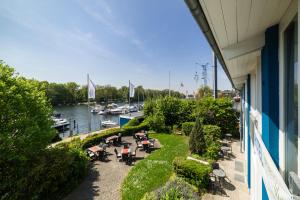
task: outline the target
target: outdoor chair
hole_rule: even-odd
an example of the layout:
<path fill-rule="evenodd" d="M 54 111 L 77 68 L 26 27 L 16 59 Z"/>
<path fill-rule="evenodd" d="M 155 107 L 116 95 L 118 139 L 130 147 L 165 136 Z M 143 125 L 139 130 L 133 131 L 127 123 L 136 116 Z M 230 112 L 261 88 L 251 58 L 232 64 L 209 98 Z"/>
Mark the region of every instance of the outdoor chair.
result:
<path fill-rule="evenodd" d="M 120 133 L 118 133 L 118 143 L 121 144 L 122 140 L 122 134 Z"/>
<path fill-rule="evenodd" d="M 116 148 L 115 147 L 114 151 L 116 155 L 116 159 L 121 158 L 123 156 L 119 153 L 118 152 Z"/>
<path fill-rule="evenodd" d="M 127 154 L 123 154 L 121 155 L 122 161 L 123 161 L 127 163 L 129 158 L 129 155 Z"/>
<path fill-rule="evenodd" d="M 214 162 L 213 164 L 212 162 L 212 169 L 220 169 L 220 167 L 218 163 Z"/>
<path fill-rule="evenodd" d="M 150 148 L 154 148 L 155 139 L 149 139 L 150 145 L 149 143 L 150 147 Z"/>
<path fill-rule="evenodd" d="M 96 159 L 96 155 L 92 152 L 91 151 L 87 151 L 87 154 L 90 159 L 95 160 Z"/>
<path fill-rule="evenodd" d="M 99 152 L 99 156 L 98 154 L 99 160 L 106 160 L 107 156 L 106 152 L 104 151 Z"/>
<path fill-rule="evenodd" d="M 132 152 L 131 155 L 131 156 L 136 157 L 136 152 L 138 148 L 137 146 L 135 149 L 136 150 Z"/>
<path fill-rule="evenodd" d="M 217 189 L 218 185 L 219 182 L 218 182 L 216 177 L 212 174 L 210 174 L 209 177 L 209 187 L 213 193 L 215 193 Z"/>
<path fill-rule="evenodd" d="M 143 145 L 138 142 L 138 140 L 136 140 L 136 144 L 138 148 L 143 148 Z"/>
<path fill-rule="evenodd" d="M 222 159 L 224 158 L 224 153 L 221 151 L 219 151 L 218 154 L 219 158 L 223 158 Z"/>
<path fill-rule="evenodd" d="M 150 153 L 150 149 L 148 144 L 143 144 L 143 148 L 145 152 Z"/>

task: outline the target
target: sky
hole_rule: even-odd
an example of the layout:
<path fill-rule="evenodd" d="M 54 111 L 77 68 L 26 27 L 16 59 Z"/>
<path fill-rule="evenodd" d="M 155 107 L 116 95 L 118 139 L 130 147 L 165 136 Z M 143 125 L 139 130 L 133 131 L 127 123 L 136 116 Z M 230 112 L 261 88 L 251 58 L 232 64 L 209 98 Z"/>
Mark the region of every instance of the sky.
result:
<path fill-rule="evenodd" d="M 0 25 L 1 29 L 0 36 L 0 60 L 15 68 L 20 75 L 30 78 L 52 82 L 76 82 L 80 84 L 86 84 L 88 73 L 95 84 L 104 85 L 109 84 L 118 87 L 128 84 L 129 79 L 134 85 L 141 85 L 145 88 L 160 89 L 168 88 L 169 82 L 169 70 L 171 75 L 171 89 L 191 93 L 204 82 L 200 77 L 197 85 L 193 78 L 197 70 L 201 77 L 201 66 L 194 63 L 207 64 L 212 65 L 212 52 L 210 47 L 183 0 L 95 0 L 2 0 L 0 7 Z M 221 67 L 218 67 L 218 89 L 231 89 L 231 85 Z M 212 67 L 208 67 L 208 85 L 212 87 Z M 179 87 L 182 82 L 184 87 Z"/>

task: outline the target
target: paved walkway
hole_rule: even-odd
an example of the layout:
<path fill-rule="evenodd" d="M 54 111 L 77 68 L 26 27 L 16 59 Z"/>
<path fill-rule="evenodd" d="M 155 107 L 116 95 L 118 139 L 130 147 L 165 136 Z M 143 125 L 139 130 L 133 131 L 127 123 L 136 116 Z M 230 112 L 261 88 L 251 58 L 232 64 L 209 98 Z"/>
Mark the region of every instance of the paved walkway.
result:
<path fill-rule="evenodd" d="M 107 162 L 99 161 L 93 162 L 90 170 L 88 175 L 82 183 L 65 198 L 65 200 L 117 200 L 121 199 L 120 195 L 120 191 L 121 185 L 124 179 L 127 175 L 131 167 L 122 162 L 117 161 L 114 151 L 114 147 L 112 146 L 106 149 L 109 154 Z M 135 149 L 136 145 L 135 141 L 132 136 L 128 137 L 123 137 L 122 140 L 123 143 L 131 143 L 130 148 Z M 142 159 L 150 155 L 141 150 L 137 150 L 137 162 Z M 159 148 L 160 144 L 156 139 L 155 144 L 155 148 Z M 116 147 L 119 153 L 121 151 L 122 147 Z"/>
<path fill-rule="evenodd" d="M 235 141 L 231 143 L 232 147 L 232 151 L 233 151 L 232 155 L 228 158 L 226 157 L 218 162 L 221 168 L 226 172 L 226 176 L 227 176 L 229 180 L 226 179 L 226 180 L 223 185 L 223 188 L 214 193 L 213 192 L 205 194 L 202 198 L 204 200 L 222 200 L 226 199 L 235 200 L 248 200 L 250 199 L 246 182 L 245 175 L 246 165 L 244 161 L 244 154 L 240 152 L 240 143 L 239 141 Z"/>

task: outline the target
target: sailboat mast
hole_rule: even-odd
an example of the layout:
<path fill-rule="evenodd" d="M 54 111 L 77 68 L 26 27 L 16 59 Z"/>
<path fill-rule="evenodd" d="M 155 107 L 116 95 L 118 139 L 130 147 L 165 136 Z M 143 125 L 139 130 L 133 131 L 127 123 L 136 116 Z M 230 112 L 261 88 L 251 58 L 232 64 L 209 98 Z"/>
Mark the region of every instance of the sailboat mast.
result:
<path fill-rule="evenodd" d="M 130 89 L 131 89 L 130 85 L 130 81 L 129 79 L 129 84 L 128 93 L 128 97 L 129 107 L 130 107 Z M 130 109 L 130 108 L 129 108 L 129 109 Z"/>
<path fill-rule="evenodd" d="M 91 114 L 89 108 L 90 104 L 89 93 L 89 74 L 87 74 L 87 92 L 88 104 L 87 108 L 88 112 L 88 132 L 91 132 Z"/>

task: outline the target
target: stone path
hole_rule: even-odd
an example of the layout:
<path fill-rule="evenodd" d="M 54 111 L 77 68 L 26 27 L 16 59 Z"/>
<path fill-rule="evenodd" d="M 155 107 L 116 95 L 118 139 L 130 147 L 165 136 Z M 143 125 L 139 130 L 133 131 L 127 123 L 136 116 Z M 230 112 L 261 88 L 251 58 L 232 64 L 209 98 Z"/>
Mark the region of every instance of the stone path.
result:
<path fill-rule="evenodd" d="M 226 176 L 229 178 L 224 183 L 222 189 L 217 191 L 218 192 L 213 192 L 205 194 L 202 198 L 204 200 L 219 200 L 223 199 L 238 200 L 248 200 L 250 199 L 247 186 L 246 184 L 245 163 L 244 158 L 245 160 L 245 156 L 244 154 L 240 152 L 240 143 L 239 141 L 235 141 L 231 143 L 232 147 L 232 151 L 233 151 L 232 155 L 228 158 L 225 157 L 224 159 L 219 161 L 220 168 L 221 168 L 226 172 Z"/>
<path fill-rule="evenodd" d="M 84 181 L 74 190 L 64 199 L 66 200 L 117 200 L 121 199 L 120 195 L 120 191 L 121 185 L 124 179 L 127 175 L 132 166 L 129 166 L 124 163 L 117 160 L 114 152 L 114 148 L 113 146 L 106 149 L 109 154 L 107 162 L 100 161 L 96 161 L 92 163 L 91 169 L 88 175 Z M 123 137 L 121 142 L 126 142 L 131 143 L 130 148 L 135 149 L 136 145 L 135 140 L 131 137 Z M 145 157 L 149 155 L 143 151 L 137 150 L 137 162 Z M 156 139 L 155 144 L 155 148 L 159 148 L 160 144 Z M 119 153 L 121 151 L 122 147 L 116 147 Z"/>

